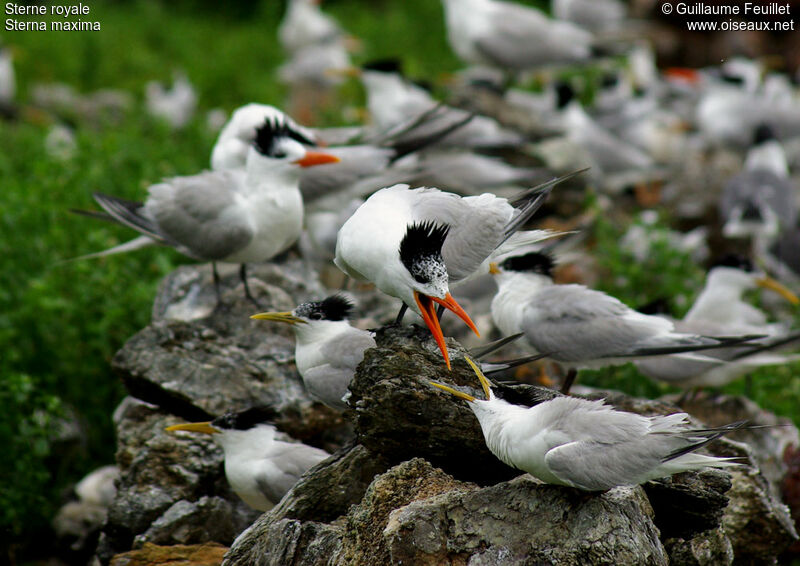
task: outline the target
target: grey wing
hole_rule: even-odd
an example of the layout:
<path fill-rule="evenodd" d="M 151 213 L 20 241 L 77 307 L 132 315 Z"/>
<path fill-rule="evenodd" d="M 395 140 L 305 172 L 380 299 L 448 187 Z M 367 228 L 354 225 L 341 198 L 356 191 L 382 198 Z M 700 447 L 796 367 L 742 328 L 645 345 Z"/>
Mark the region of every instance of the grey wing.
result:
<path fill-rule="evenodd" d="M 471 275 L 505 238 L 505 228 L 517 212 L 506 200 L 489 193 L 481 195 L 459 199 L 458 217 L 450 223 L 451 228 L 442 250 L 442 255 L 452 284 Z"/>
<path fill-rule="evenodd" d="M 364 351 L 369 348 L 375 347 L 375 341 L 368 332 L 352 329 L 356 332 L 348 332 L 346 336 L 342 336 L 323 345 L 321 351 L 328 363 L 305 371 L 302 376 L 306 388 L 312 397 L 335 409 L 343 410 L 348 406 L 342 400 L 343 396 L 347 394 L 349 385 L 353 378 L 357 366 L 363 359 Z"/>
<path fill-rule="evenodd" d="M 300 443 L 291 443 L 278 442 L 277 450 L 271 454 L 270 460 L 272 464 L 269 470 L 265 470 L 256 476 L 256 484 L 269 500 L 276 504 L 292 488 L 307 470 L 329 457 L 328 452 Z"/>
<path fill-rule="evenodd" d="M 552 472 L 566 482 L 582 489 L 592 491 L 609 489 L 615 486 L 638 483 L 648 472 L 658 467 L 666 457 L 674 451 L 690 444 L 678 436 L 686 422 L 686 415 L 682 413 L 649 418 L 634 414 L 615 410 L 597 401 L 590 405 L 584 401 L 578 410 L 565 412 L 564 417 L 556 423 L 565 436 L 574 440 L 556 447 L 546 453 L 545 462 Z"/>
<path fill-rule="evenodd" d="M 496 10 L 490 15 L 492 32 L 476 41 L 477 48 L 490 60 L 500 66 L 515 69 L 523 69 L 539 65 L 578 60 L 588 57 L 591 34 L 573 25 L 552 20 L 536 10 L 513 4 L 501 2 L 495 2 Z"/>
<path fill-rule="evenodd" d="M 545 457 L 546 464 L 554 474 L 566 482 L 578 488 L 590 491 L 604 491 L 619 485 L 629 485 L 639 483 L 640 478 L 659 466 L 664 456 L 674 444 L 673 439 L 666 436 L 651 436 L 645 437 L 652 442 L 639 441 L 627 443 L 607 444 L 602 442 L 587 440 L 569 443 L 550 450 Z"/>
<path fill-rule="evenodd" d="M 656 334 L 672 331 L 672 323 L 661 318 L 642 315 L 632 310 L 616 299 L 601 292 L 589 289 L 580 285 L 557 285 L 540 290 L 526 305 L 521 329 L 538 352 L 550 354 L 552 358 L 561 361 L 587 361 L 610 357 L 631 356 L 636 347 L 647 343 L 647 339 Z"/>
<path fill-rule="evenodd" d="M 235 199 L 236 189 L 244 180 L 244 172 L 237 170 L 214 171 L 188 177 L 178 177 L 150 187 L 150 196 L 145 205 L 146 212 L 152 217 L 162 233 L 170 240 L 180 244 L 181 251 L 199 259 L 220 260 L 245 247 L 251 240 L 253 232 L 248 216 L 248 211 L 238 206 Z"/>
<path fill-rule="evenodd" d="M 301 173 L 300 189 L 305 201 L 312 201 L 349 186 L 359 180 L 383 172 L 395 154 L 394 150 L 367 145 L 326 148 L 326 152 L 340 158 L 341 162 L 312 167 L 304 168 Z"/>

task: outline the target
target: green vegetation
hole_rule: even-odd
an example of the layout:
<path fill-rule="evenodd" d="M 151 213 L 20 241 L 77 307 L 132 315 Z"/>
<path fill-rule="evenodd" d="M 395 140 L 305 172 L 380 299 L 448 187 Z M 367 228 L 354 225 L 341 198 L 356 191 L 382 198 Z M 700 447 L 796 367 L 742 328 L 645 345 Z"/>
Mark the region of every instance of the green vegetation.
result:
<path fill-rule="evenodd" d="M 90 19 L 102 22 L 102 32 L 15 32 L 3 34 L 3 41 L 17 47 L 16 67 L 20 102 L 29 102 L 34 83 L 64 82 L 83 94 L 106 87 L 133 92 L 138 103 L 120 118 L 106 117 L 89 123 L 76 115 L 67 117 L 75 130 L 77 152 L 66 161 L 46 155 L 43 144 L 52 122 L 33 111 L 16 122 L 0 122 L 0 182 L 3 204 L 0 208 L 0 269 L 4 282 L 0 289 L 0 438 L 7 463 L 0 474 L 0 547 L 20 542 L 45 525 L 60 504 L 63 489 L 90 470 L 113 459 L 114 446 L 111 413 L 125 392 L 109 368 L 110 359 L 125 340 L 147 324 L 158 281 L 185 259 L 170 250 L 157 249 L 98 260 L 68 262 L 64 260 L 110 247 L 131 238 L 129 230 L 69 214 L 69 208 L 94 209 L 91 193 L 97 191 L 134 199 L 141 198 L 147 186 L 166 176 L 194 173 L 207 166 L 214 135 L 205 128 L 204 112 L 217 106 L 229 111 L 251 100 L 282 106 L 286 92 L 275 80 L 274 69 L 284 59 L 274 34 L 284 5 L 272 0 L 234 4 L 214 2 L 151 2 L 92 2 Z M 410 75 L 436 80 L 460 66 L 446 43 L 441 8 L 437 0 L 327 0 L 324 7 L 363 42 L 364 50 L 356 60 L 401 55 Z M 622 230 L 606 222 L 597 225 L 597 251 L 611 283 L 608 289 L 633 306 L 660 294 L 695 293 L 703 274 L 688 258 L 657 245 L 647 265 L 638 265 L 614 246 Z M 175 133 L 142 111 L 143 84 L 152 79 L 168 81 L 177 68 L 185 71 L 199 92 L 199 112 L 188 128 Z M 755 400 L 784 414 L 792 414 L 800 395 L 800 383 L 789 384 L 790 369 L 758 375 Z M 80 458 L 60 459 L 53 451 L 60 416 L 76 411 L 89 439 Z M 628 367 L 603 373 L 596 382 L 642 395 L 662 392 Z M 363 102 L 359 88 L 351 83 L 342 88 L 343 103 L 357 105 Z M 332 126 L 342 118 L 330 116 Z"/>

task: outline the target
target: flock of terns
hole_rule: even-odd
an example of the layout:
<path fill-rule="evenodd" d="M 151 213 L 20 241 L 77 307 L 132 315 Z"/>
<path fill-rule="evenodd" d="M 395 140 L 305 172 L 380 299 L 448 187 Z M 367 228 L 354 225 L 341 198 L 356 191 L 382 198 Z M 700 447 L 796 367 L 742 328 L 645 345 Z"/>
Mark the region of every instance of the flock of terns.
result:
<path fill-rule="evenodd" d="M 352 279 L 370 283 L 403 305 L 394 323 L 401 323 L 407 308 L 422 317 L 449 368 L 451 363 L 439 318 L 448 309 L 478 336 L 479 328 L 454 296 L 461 286 L 482 278 L 495 281 L 488 305 L 494 327 L 529 350 L 530 356 L 497 364 L 468 359 L 485 396 L 483 400 L 438 382 L 430 385 L 467 402 L 480 423 L 488 448 L 504 462 L 543 481 L 596 492 L 689 470 L 737 465 L 735 459 L 697 454 L 697 449 L 745 423 L 701 429 L 692 426 L 686 413 L 649 417 L 616 410 L 602 402 L 568 395 L 578 370 L 634 362 L 642 374 L 683 388 L 722 385 L 755 368 L 795 360 L 781 349 L 800 339 L 785 323 L 768 323 L 766 314 L 743 300 L 744 292 L 761 285 L 798 304 L 794 294 L 744 257 L 728 256 L 709 270 L 705 287 L 683 320 L 636 311 L 609 295 L 580 284 L 557 284 L 553 277 L 562 232 L 525 229 L 545 201 L 558 199 L 558 183 L 591 182 L 610 195 L 619 190 L 609 179 L 652 181 L 700 146 L 729 144 L 746 154 L 742 173 L 732 181 L 719 204 L 726 236 L 751 238 L 758 263 L 772 267 L 781 259 L 772 250 L 797 229 L 790 218 L 796 200 L 789 178 L 789 160 L 779 140 L 790 138 L 795 123 L 784 114 L 797 108 L 794 86 L 779 75 L 753 76 L 754 63 L 743 60 L 717 70 L 659 72 L 641 42 L 625 53 L 629 64 L 601 84 L 591 111 L 578 102 L 575 84 L 551 79 L 536 93 L 513 87 L 546 66 L 588 64 L 609 49 L 607 35 L 624 27 L 625 9 L 621 2 L 553 1 L 557 20 L 529 7 L 493 0 L 443 0 L 448 39 L 454 52 L 471 67 L 458 79 L 492 91 L 503 103 L 528 112 L 561 137 L 537 143 L 491 118 L 441 104 L 425 89 L 404 78 L 396 62 L 380 61 L 353 71 L 348 60 L 353 40 L 311 0 L 291 0 L 279 36 L 291 58 L 279 73 L 283 80 L 320 92 L 355 73 L 364 81 L 372 126 L 318 129 L 301 126 L 280 109 L 251 103 L 235 111 L 214 143 L 210 170 L 152 185 L 143 204 L 96 193 L 101 210 L 82 213 L 124 224 L 140 233 L 135 239 L 93 257 L 165 244 L 196 260 L 213 262 L 217 297 L 221 298 L 216 262 L 239 264 L 244 293 L 258 307 L 248 284 L 246 264 L 269 261 L 299 243 L 303 253 L 333 264 Z M 276 439 L 271 410 L 261 407 L 199 423 L 173 425 L 166 430 L 212 433 L 224 449 L 226 477 L 237 494 L 254 509 L 270 510 L 306 470 L 330 456 L 317 448 Z M 293 311 L 255 313 L 254 319 L 290 324 L 296 336 L 295 365 L 311 397 L 337 410 L 347 410 L 348 386 L 366 350 L 376 345 L 373 333 L 350 325 L 354 303 L 343 293 L 298 305 Z M 485 375 L 540 357 L 557 363 L 567 372 L 557 397 L 507 400 Z M 478 151 L 531 146 L 550 169 L 522 167 Z"/>

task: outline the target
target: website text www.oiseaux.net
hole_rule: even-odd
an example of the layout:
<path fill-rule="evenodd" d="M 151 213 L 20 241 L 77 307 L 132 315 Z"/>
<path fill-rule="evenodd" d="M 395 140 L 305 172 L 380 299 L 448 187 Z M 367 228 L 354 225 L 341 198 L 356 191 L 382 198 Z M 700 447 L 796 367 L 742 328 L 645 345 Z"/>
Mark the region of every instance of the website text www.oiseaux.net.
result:
<path fill-rule="evenodd" d="M 713 21 L 701 20 L 687 20 L 686 24 L 689 31 L 766 31 L 770 32 L 795 31 L 794 19 L 776 19 L 782 17 L 791 16 L 790 4 L 774 2 L 770 3 L 762 3 L 744 2 L 740 4 L 712 4 L 680 2 L 676 3 L 664 2 L 661 7 L 664 14 L 669 15 L 673 12 L 677 15 L 696 16 L 734 16 L 734 18 Z"/>

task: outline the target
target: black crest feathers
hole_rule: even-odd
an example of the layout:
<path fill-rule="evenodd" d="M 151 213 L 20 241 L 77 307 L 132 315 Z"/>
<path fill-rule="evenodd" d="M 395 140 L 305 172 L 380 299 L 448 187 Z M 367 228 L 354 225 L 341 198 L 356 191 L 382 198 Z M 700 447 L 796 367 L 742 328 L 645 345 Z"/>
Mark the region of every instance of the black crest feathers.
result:
<path fill-rule="evenodd" d="M 234 413 L 227 413 L 211 421 L 211 425 L 221 430 L 248 430 L 260 424 L 273 424 L 279 413 L 270 407 L 260 406 Z"/>
<path fill-rule="evenodd" d="M 400 60 L 396 58 L 387 58 L 383 59 L 373 60 L 362 65 L 362 69 L 366 71 L 374 71 L 388 73 L 396 73 L 402 75 L 402 65 Z"/>
<path fill-rule="evenodd" d="M 321 301 L 304 303 L 298 306 L 295 312 L 296 315 L 311 320 L 320 320 L 339 321 L 348 319 L 354 307 L 353 303 L 346 297 L 339 294 L 335 294 Z"/>
<path fill-rule="evenodd" d="M 728 267 L 738 269 L 747 272 L 754 272 L 755 268 L 751 260 L 748 258 L 739 254 L 729 253 L 717 259 L 709 268 L 720 267 Z"/>
<path fill-rule="evenodd" d="M 264 124 L 256 129 L 256 134 L 253 143 L 256 149 L 262 154 L 266 156 L 276 156 L 276 140 L 283 138 L 290 138 L 295 140 L 302 144 L 314 146 L 317 144 L 299 130 L 292 122 L 285 117 L 280 115 L 273 115 L 266 118 Z"/>
<path fill-rule="evenodd" d="M 399 251 L 401 261 L 412 274 L 416 271 L 416 264 L 425 260 L 434 259 L 441 260 L 441 251 L 450 228 L 447 224 L 439 224 L 433 221 L 417 222 L 408 225 L 407 231 L 400 244 Z"/>
<path fill-rule="evenodd" d="M 501 267 L 506 271 L 529 272 L 537 273 L 548 276 L 552 276 L 552 271 L 555 265 L 552 257 L 544 253 L 538 252 L 533 252 L 523 255 L 511 257 L 502 262 Z"/>

